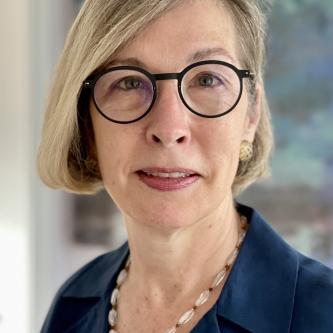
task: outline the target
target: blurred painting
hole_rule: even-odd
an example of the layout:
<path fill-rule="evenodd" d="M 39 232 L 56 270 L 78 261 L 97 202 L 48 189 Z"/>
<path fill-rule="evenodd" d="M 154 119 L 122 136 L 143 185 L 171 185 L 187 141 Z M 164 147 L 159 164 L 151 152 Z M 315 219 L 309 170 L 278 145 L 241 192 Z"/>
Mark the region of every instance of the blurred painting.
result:
<path fill-rule="evenodd" d="M 333 267 L 333 2 L 329 0 L 314 1 L 308 0 L 293 0 L 291 1 L 276 1 L 269 21 L 268 52 L 268 60 L 266 76 L 266 87 L 272 114 L 276 143 L 275 153 L 272 160 L 272 177 L 260 186 L 255 186 L 241 198 L 259 208 L 262 212 L 292 245 L 304 253 L 320 260 Z"/>

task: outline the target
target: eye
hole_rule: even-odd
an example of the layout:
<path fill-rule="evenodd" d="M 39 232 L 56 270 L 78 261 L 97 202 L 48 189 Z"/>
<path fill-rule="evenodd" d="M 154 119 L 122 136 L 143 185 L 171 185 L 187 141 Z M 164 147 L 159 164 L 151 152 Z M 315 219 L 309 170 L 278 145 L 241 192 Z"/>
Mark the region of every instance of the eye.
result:
<path fill-rule="evenodd" d="M 212 88 L 220 85 L 224 83 L 223 82 L 220 78 L 215 75 L 211 73 L 205 73 L 203 74 L 197 75 L 197 76 L 193 81 L 191 85 L 193 86 L 197 86 L 207 88 Z"/>
<path fill-rule="evenodd" d="M 133 90 L 138 89 L 143 87 L 144 85 L 141 79 L 134 77 L 127 77 L 118 81 L 118 82 L 116 85 L 117 88 L 124 90 Z"/>

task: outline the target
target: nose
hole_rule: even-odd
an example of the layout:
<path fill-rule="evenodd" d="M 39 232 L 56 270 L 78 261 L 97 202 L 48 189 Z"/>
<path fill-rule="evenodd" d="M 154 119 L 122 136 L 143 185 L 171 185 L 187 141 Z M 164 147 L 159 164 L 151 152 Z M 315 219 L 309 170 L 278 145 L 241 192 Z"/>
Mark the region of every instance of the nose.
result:
<path fill-rule="evenodd" d="M 148 117 L 148 124 L 146 130 L 146 138 L 149 143 L 154 144 L 158 144 L 164 147 L 170 147 L 178 145 L 184 145 L 190 142 L 191 137 L 190 124 L 190 112 L 187 111 L 179 96 L 175 81 L 171 82 L 164 82 L 159 84 L 157 98 L 153 107 Z"/>

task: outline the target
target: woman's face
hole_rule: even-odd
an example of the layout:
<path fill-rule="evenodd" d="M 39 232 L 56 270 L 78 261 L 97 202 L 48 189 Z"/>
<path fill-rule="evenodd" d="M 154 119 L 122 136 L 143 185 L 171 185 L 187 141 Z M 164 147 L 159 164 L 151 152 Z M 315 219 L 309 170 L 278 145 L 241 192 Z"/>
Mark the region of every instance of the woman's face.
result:
<path fill-rule="evenodd" d="M 147 116 L 136 122 L 129 124 L 118 124 L 108 121 L 99 114 L 92 103 L 90 107 L 100 168 L 105 187 L 127 219 L 150 225 L 169 228 L 175 228 L 187 226 L 219 211 L 232 197 L 231 187 L 238 167 L 240 144 L 242 140 L 253 141 L 254 135 L 258 120 L 257 106 L 250 104 L 248 95 L 245 89 L 237 107 L 227 115 L 214 119 L 203 118 L 191 113 L 181 101 L 177 89 L 177 80 L 158 81 L 158 96 L 153 108 Z M 165 14 L 145 30 L 130 44 L 117 55 L 113 66 L 140 63 L 151 73 L 162 73 L 179 72 L 191 63 L 201 60 L 222 60 L 233 64 L 242 69 L 237 51 L 238 40 L 233 22 L 226 9 L 213 0 L 209 1 L 184 1 L 182 5 Z"/>

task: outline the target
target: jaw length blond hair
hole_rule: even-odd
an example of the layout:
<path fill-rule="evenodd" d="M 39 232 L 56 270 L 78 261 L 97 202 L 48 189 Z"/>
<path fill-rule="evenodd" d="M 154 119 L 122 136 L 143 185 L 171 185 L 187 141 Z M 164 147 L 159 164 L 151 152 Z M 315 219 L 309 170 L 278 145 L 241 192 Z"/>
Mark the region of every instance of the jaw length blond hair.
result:
<path fill-rule="evenodd" d="M 89 111 L 89 98 L 81 90 L 83 81 L 88 77 L 106 67 L 114 56 L 152 22 L 169 10 L 186 1 L 204 1 L 202 0 L 143 0 L 139 1 L 125 0 L 86 0 L 73 25 L 66 40 L 65 45 L 54 74 L 53 83 L 50 90 L 38 155 L 38 168 L 41 179 L 50 187 L 82 194 L 93 194 L 103 188 L 103 184 L 94 147 L 94 139 Z M 241 63 L 256 74 L 256 82 L 263 87 L 263 66 L 265 58 L 264 42 L 266 27 L 266 21 L 262 9 L 257 0 L 215 0 L 224 5 L 229 9 L 238 32 L 241 58 Z M 233 185 L 233 192 L 236 196 L 251 183 L 268 174 L 268 162 L 272 144 L 272 135 L 269 112 L 264 91 L 260 102 L 261 108 L 261 117 L 254 142 L 254 153 L 252 159 L 244 164 L 240 163 Z"/>

